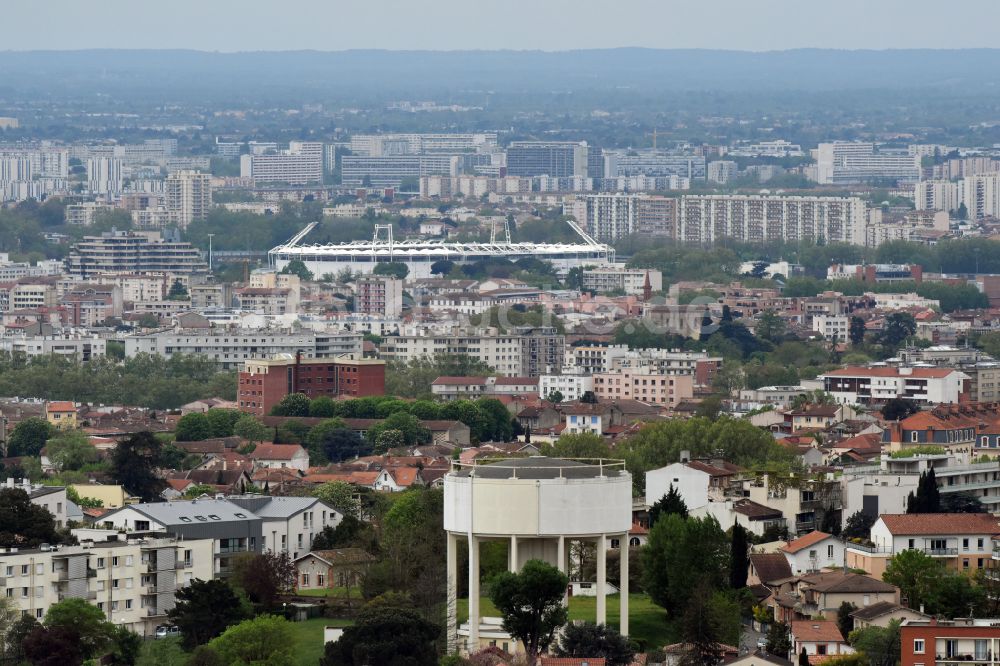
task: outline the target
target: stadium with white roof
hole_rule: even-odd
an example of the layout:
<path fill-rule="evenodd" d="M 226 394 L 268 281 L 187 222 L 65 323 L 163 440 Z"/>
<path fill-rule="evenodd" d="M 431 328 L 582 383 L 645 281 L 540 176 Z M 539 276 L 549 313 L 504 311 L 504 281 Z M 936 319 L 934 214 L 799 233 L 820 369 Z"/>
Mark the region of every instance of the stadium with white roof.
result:
<path fill-rule="evenodd" d="M 415 240 L 393 241 L 390 225 L 377 225 L 372 240 L 333 244 L 301 244 L 302 239 L 317 226 L 317 222 L 312 223 L 285 243 L 269 251 L 269 260 L 272 266 L 280 270 L 293 260 L 301 260 L 314 275 L 337 274 L 348 268 L 354 273 L 369 274 L 378 263 L 395 262 L 404 263 L 409 267 L 409 278 L 431 278 L 431 267 L 434 262 L 444 260 L 465 264 L 493 258 L 503 258 L 512 261 L 529 258 L 550 262 L 559 273 L 564 273 L 575 267 L 607 265 L 614 262 L 614 249 L 593 239 L 571 220 L 569 223 L 581 237 L 581 243 L 511 243 L 509 231 L 505 230 L 505 238 L 497 239 L 494 232 L 490 242 L 453 242 L 429 240 Z M 380 238 L 380 231 L 386 232 L 387 238 Z"/>

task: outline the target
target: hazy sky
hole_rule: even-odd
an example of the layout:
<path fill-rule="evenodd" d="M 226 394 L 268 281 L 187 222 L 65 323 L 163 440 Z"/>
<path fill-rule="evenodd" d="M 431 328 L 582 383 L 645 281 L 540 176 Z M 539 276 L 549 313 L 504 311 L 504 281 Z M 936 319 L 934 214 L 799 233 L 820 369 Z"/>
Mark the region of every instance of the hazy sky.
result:
<path fill-rule="evenodd" d="M 768 50 L 805 47 L 842 48 L 932 48 L 999 47 L 1000 2 L 996 0 L 959 0 L 950 4 L 935 0 L 698 0 L 375 0 L 96 0 L 36 0 L 4 3 L 2 50 L 102 48 L 187 48 L 218 51 L 375 48 L 386 49 L 564 49 L 627 46 Z"/>

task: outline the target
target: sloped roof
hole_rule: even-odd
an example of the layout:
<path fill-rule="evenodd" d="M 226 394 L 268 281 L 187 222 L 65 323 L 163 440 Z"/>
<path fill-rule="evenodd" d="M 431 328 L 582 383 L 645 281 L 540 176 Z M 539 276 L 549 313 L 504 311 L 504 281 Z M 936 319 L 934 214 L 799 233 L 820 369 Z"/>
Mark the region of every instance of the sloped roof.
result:
<path fill-rule="evenodd" d="M 257 445 L 253 452 L 249 453 L 250 458 L 256 460 L 290 460 L 304 450 L 299 444 L 274 444 L 264 443 Z"/>
<path fill-rule="evenodd" d="M 832 572 L 824 572 L 806 575 L 801 580 L 814 590 L 821 592 L 838 592 L 843 593 L 876 592 L 892 593 L 898 590 L 895 586 L 867 575 L 850 572 L 836 571 Z"/>
<path fill-rule="evenodd" d="M 849 614 L 853 617 L 865 621 L 869 621 L 901 609 L 910 610 L 896 603 L 888 601 L 880 601 L 865 607 L 858 609 Z"/>
<path fill-rule="evenodd" d="M 830 620 L 793 620 L 791 624 L 791 632 L 797 641 L 810 642 L 844 642 L 844 638 L 835 622 Z"/>
<path fill-rule="evenodd" d="M 752 501 L 748 499 L 742 499 L 734 502 L 733 509 L 736 512 L 747 516 L 752 520 L 762 520 L 770 518 L 779 518 L 783 516 L 782 512 L 778 510 Z"/>
<path fill-rule="evenodd" d="M 954 513 L 956 514 L 936 513 L 934 514 L 884 514 L 880 516 L 890 533 L 896 535 L 996 534 L 1000 532 L 1000 519 L 990 514 Z"/>
<path fill-rule="evenodd" d="M 784 552 L 793 553 L 797 553 L 803 549 L 811 546 L 831 537 L 831 535 L 817 530 L 807 534 L 786 544 L 782 549 Z"/>
<path fill-rule="evenodd" d="M 769 582 L 783 579 L 791 577 L 792 573 L 790 565 L 782 553 L 751 553 L 749 557 L 751 564 L 762 582 Z"/>

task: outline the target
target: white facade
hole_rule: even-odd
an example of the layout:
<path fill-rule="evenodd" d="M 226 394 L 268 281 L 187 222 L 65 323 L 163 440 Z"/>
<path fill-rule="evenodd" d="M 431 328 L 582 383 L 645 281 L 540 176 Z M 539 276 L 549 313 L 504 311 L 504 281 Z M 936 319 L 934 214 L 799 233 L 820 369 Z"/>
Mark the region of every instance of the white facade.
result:
<path fill-rule="evenodd" d="M 782 551 L 792 571 L 796 575 L 819 571 L 823 569 L 843 567 L 845 560 L 845 545 L 843 541 L 831 535 L 819 541 L 795 550 L 792 552 L 791 548 L 795 546 L 795 541 L 791 542 Z"/>
<path fill-rule="evenodd" d="M 818 376 L 816 380 L 823 381 L 823 390 L 831 394 L 839 404 L 877 404 L 900 397 L 904 397 L 922 404 L 958 403 L 965 389 L 965 383 L 971 378 L 960 371 L 941 368 L 916 368 L 908 367 L 886 368 L 868 368 L 848 367 Z"/>
<path fill-rule="evenodd" d="M 821 334 L 826 340 L 831 341 L 844 342 L 848 340 L 850 321 L 850 317 L 843 315 L 814 315 L 812 319 L 812 330 Z"/>
<path fill-rule="evenodd" d="M 123 186 L 122 164 L 121 160 L 108 157 L 94 157 L 87 160 L 88 187 L 91 193 L 102 195 L 116 195 L 122 192 Z"/>
<path fill-rule="evenodd" d="M 798 197 L 747 195 L 688 195 L 680 198 L 676 239 L 686 243 L 713 243 L 729 237 L 744 242 L 818 240 L 863 245 L 866 239 L 865 228 L 867 219 L 865 202 L 857 197 L 828 197 L 816 196 Z"/>
<path fill-rule="evenodd" d="M 647 277 L 652 292 L 662 291 L 662 274 L 659 270 L 651 269 L 638 269 L 626 268 L 623 264 L 605 267 L 584 269 L 582 273 L 583 289 L 601 292 L 622 291 L 627 295 L 643 295 Z"/>
<path fill-rule="evenodd" d="M 708 505 L 709 499 L 709 489 L 711 477 L 708 473 L 688 466 L 682 463 L 674 463 L 665 467 L 646 472 L 646 504 L 651 506 L 668 494 L 671 485 L 676 489 L 690 511 Z"/>
<path fill-rule="evenodd" d="M 858 142 L 819 143 L 817 151 L 817 175 L 819 184 L 845 184 L 884 181 L 915 183 L 920 180 L 921 170 L 920 156 L 907 153 L 877 152 L 875 144 Z"/>
<path fill-rule="evenodd" d="M 564 401 L 577 401 L 585 392 L 593 390 L 593 379 L 590 375 L 574 374 L 564 374 L 558 375 L 546 374 L 539 377 L 539 393 L 542 398 L 546 398 L 556 391 L 562 394 Z"/>
<path fill-rule="evenodd" d="M 711 182 L 722 184 L 727 184 L 736 177 L 738 170 L 737 162 L 731 161 L 718 160 L 709 162 L 707 166 L 707 180 Z"/>
<path fill-rule="evenodd" d="M 166 207 L 170 221 L 181 229 L 185 228 L 195 221 L 205 220 L 212 205 L 212 197 L 211 178 L 210 174 L 189 170 L 182 170 L 170 174 L 166 181 Z"/>
<path fill-rule="evenodd" d="M 287 150 L 279 152 L 266 152 L 258 154 L 242 155 L 240 161 L 242 178 L 251 178 L 256 182 L 271 182 L 298 185 L 322 182 L 323 174 L 323 143 L 292 141 Z"/>

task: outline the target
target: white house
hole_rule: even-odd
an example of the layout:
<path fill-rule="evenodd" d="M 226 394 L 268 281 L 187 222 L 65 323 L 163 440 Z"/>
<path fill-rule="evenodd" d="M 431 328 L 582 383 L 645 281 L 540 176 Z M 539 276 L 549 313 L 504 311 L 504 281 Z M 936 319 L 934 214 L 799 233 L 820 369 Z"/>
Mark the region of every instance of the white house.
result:
<path fill-rule="evenodd" d="M 289 468 L 298 470 L 304 474 L 308 471 L 309 463 L 309 456 L 305 449 L 297 444 L 276 444 L 264 443 L 257 445 L 253 452 L 249 456 L 257 468 Z"/>
<path fill-rule="evenodd" d="M 1000 533 L 1000 519 L 989 513 L 974 514 L 970 513 L 948 514 L 939 513 L 935 514 L 888 514 L 880 516 L 870 529 L 870 538 L 877 550 L 890 556 L 904 550 L 915 549 L 942 560 L 945 564 L 957 569 L 983 569 L 989 567 L 993 551 L 993 535 Z"/>
<path fill-rule="evenodd" d="M 836 622 L 831 620 L 796 620 L 791 623 L 791 636 L 793 644 L 793 655 L 799 655 L 804 648 L 810 659 L 810 663 L 819 662 L 831 655 L 851 654 L 855 651 L 846 641 L 840 631 Z"/>
<path fill-rule="evenodd" d="M 844 542 L 835 536 L 818 531 L 814 531 L 788 543 L 781 550 L 795 575 L 820 571 L 822 568 L 843 566 L 844 561 Z"/>
<path fill-rule="evenodd" d="M 689 511 L 705 506 L 708 502 L 708 493 L 711 477 L 709 473 L 701 469 L 691 467 L 684 463 L 674 463 L 665 467 L 646 472 L 646 503 L 651 506 L 668 494 L 670 486 L 674 487 L 684 501 Z"/>
<path fill-rule="evenodd" d="M 582 403 L 577 405 L 573 405 L 564 409 L 565 427 L 563 431 L 566 434 L 574 434 L 589 433 L 599 435 L 603 435 L 603 416 L 602 409 L 597 405 Z"/>

